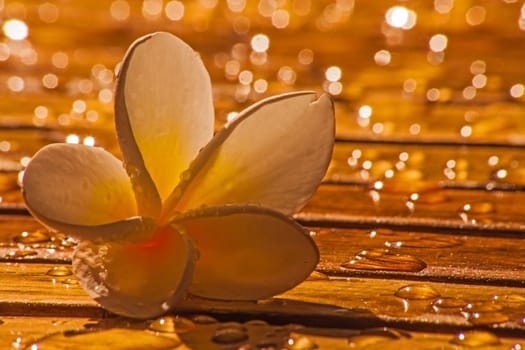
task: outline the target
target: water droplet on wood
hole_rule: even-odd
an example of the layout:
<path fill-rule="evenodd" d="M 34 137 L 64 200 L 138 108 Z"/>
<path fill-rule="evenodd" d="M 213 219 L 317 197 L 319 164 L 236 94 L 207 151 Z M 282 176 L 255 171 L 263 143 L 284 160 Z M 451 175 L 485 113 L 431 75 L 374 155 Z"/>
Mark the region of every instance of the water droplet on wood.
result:
<path fill-rule="evenodd" d="M 525 297 L 524 295 L 516 294 L 509 294 L 507 295 L 494 295 L 492 299 L 494 302 L 506 304 L 525 304 Z"/>
<path fill-rule="evenodd" d="M 419 204 L 436 204 L 448 202 L 449 198 L 443 190 L 439 189 L 431 189 L 424 192 L 418 193 L 414 193 L 410 195 L 409 199 Z"/>
<path fill-rule="evenodd" d="M 465 305 L 462 309 L 462 311 L 467 312 L 489 312 L 500 311 L 504 308 L 502 306 L 493 302 L 472 302 L 474 303 L 469 303 Z"/>
<path fill-rule="evenodd" d="M 21 249 L 10 251 L 5 257 L 18 259 L 26 257 L 37 255 L 37 252 L 26 248 L 27 249 Z"/>
<path fill-rule="evenodd" d="M 445 237 L 433 238 L 419 237 L 414 239 L 395 241 L 386 241 L 385 246 L 392 248 L 426 248 L 430 249 L 445 248 L 449 248 L 458 246 L 463 244 L 463 240 L 452 236 Z"/>
<path fill-rule="evenodd" d="M 457 345 L 468 347 L 484 347 L 493 345 L 497 345 L 501 344 L 500 339 L 495 335 L 487 331 L 469 331 L 457 333 L 450 341 L 450 343 Z"/>
<path fill-rule="evenodd" d="M 357 335 L 350 337 L 348 340 L 350 347 L 365 347 L 374 344 L 406 338 L 406 339 L 411 338 L 410 333 L 403 331 L 385 327 L 383 328 L 378 328 L 366 329 L 362 331 Z"/>
<path fill-rule="evenodd" d="M 72 275 L 72 273 L 71 269 L 67 266 L 54 266 L 46 272 L 47 275 L 52 276 L 58 277 L 59 276 L 67 276 Z"/>
<path fill-rule="evenodd" d="M 449 298 L 440 298 L 434 301 L 432 305 L 433 310 L 437 312 L 443 311 L 448 312 L 452 311 L 451 310 L 451 309 L 455 309 L 459 312 L 466 304 L 465 300 L 454 298 L 447 297 Z"/>
<path fill-rule="evenodd" d="M 287 341 L 285 343 L 285 347 L 283 348 L 290 350 L 310 350 L 317 349 L 318 347 L 311 339 L 306 336 L 298 334 L 291 334 Z"/>
<path fill-rule="evenodd" d="M 107 330 L 95 331 L 81 329 L 76 331 L 75 329 L 53 334 L 40 339 L 36 344 L 38 349 L 62 349 L 66 348 L 71 349 L 83 349 L 87 347 L 91 349 L 140 349 L 157 350 L 174 349 L 181 345 L 181 341 L 177 338 L 161 336 L 156 334 L 148 333 L 141 329 L 112 328 Z M 26 349 L 34 349 L 31 345 Z"/>
<path fill-rule="evenodd" d="M 65 286 L 74 285 L 78 285 L 79 283 L 77 279 L 73 278 L 68 278 L 64 279 L 61 283 L 67 285 Z"/>
<path fill-rule="evenodd" d="M 14 237 L 13 240 L 18 243 L 28 244 L 32 244 L 48 242 L 52 239 L 51 238 L 49 234 L 45 232 L 39 230 L 35 230 L 37 231 L 29 232 L 25 231 Z"/>
<path fill-rule="evenodd" d="M 350 269 L 373 270 L 397 271 L 410 272 L 418 272 L 427 267 L 426 263 L 420 259 L 411 255 L 403 254 L 396 254 L 392 253 L 387 250 L 375 249 L 365 250 L 355 255 L 354 259 L 340 265 L 344 268 Z"/>
<path fill-rule="evenodd" d="M 217 319 L 207 315 L 196 315 L 190 318 L 196 324 L 205 325 L 209 324 L 213 324 L 218 323 Z"/>
<path fill-rule="evenodd" d="M 230 322 L 232 323 L 227 323 L 223 324 L 217 328 L 214 334 L 211 339 L 214 342 L 220 344 L 234 344 L 243 342 L 247 340 L 249 336 L 248 337 L 247 329 L 243 326 L 237 323 Z"/>
<path fill-rule="evenodd" d="M 487 201 L 480 201 L 482 202 L 478 202 L 466 203 L 461 209 L 462 212 L 470 214 L 487 214 L 495 212 L 495 207 L 494 203 Z"/>
<path fill-rule="evenodd" d="M 471 313 L 465 313 L 466 318 L 471 324 L 476 325 L 488 325 L 501 323 L 506 322 L 510 319 L 508 316 L 500 312 L 473 312 Z"/>
<path fill-rule="evenodd" d="M 165 316 L 155 320 L 149 325 L 149 329 L 154 331 L 166 333 L 184 333 L 190 331 L 196 327 L 194 323 L 189 319 L 177 316 Z"/>
<path fill-rule="evenodd" d="M 435 299 L 440 297 L 440 294 L 434 289 L 430 286 L 425 284 L 410 284 L 412 285 L 407 285 L 399 288 L 394 294 L 396 296 L 403 299 L 410 300 L 422 300 Z"/>

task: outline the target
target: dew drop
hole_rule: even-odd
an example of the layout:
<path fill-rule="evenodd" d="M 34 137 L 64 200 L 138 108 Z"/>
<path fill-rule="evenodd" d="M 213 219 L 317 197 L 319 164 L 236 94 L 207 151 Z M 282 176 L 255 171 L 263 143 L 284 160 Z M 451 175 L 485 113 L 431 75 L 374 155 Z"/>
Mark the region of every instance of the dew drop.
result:
<path fill-rule="evenodd" d="M 383 328 L 376 328 L 366 329 L 362 331 L 358 334 L 349 338 L 348 341 L 350 347 L 364 347 L 383 342 L 397 340 L 405 338 L 407 339 L 411 337 L 410 333 L 403 331 L 385 327 Z"/>
<path fill-rule="evenodd" d="M 51 239 L 48 233 L 39 230 L 35 230 L 37 231 L 29 232 L 25 231 L 14 237 L 13 240 L 18 243 L 29 244 L 31 244 L 49 242 Z"/>
<path fill-rule="evenodd" d="M 434 289 L 430 286 L 425 284 L 410 284 L 412 285 L 407 285 L 399 288 L 394 294 L 396 296 L 403 299 L 412 300 L 422 300 L 435 299 L 440 297 L 440 294 Z"/>
<path fill-rule="evenodd" d="M 496 295 L 492 298 L 495 302 L 502 303 L 507 304 L 505 303 L 512 304 L 525 304 L 525 297 L 524 295 L 516 294 L 510 294 L 506 295 Z"/>
<path fill-rule="evenodd" d="M 184 182 L 190 180 L 191 176 L 192 176 L 191 171 L 187 170 L 185 170 L 180 174 L 180 178 L 181 182 Z"/>
<path fill-rule="evenodd" d="M 190 318 L 196 324 L 202 325 L 206 325 L 218 323 L 217 319 L 207 315 L 196 315 Z"/>
<path fill-rule="evenodd" d="M 420 237 L 413 239 L 409 240 L 395 241 L 386 241 L 384 246 L 391 248 L 403 248 L 401 247 L 410 248 L 426 248 L 430 249 L 447 248 L 455 247 L 463 244 L 463 240 L 451 236 L 446 237 L 435 237 L 437 238 Z"/>
<path fill-rule="evenodd" d="M 465 300 L 454 298 L 440 298 L 436 300 L 435 300 L 432 305 L 433 310 L 437 312 L 444 311 L 448 312 L 452 309 L 461 310 L 466 304 Z"/>
<path fill-rule="evenodd" d="M 46 272 L 46 275 L 58 277 L 59 276 L 68 276 L 72 275 L 72 273 L 71 269 L 67 266 L 54 266 Z"/>
<path fill-rule="evenodd" d="M 371 270 L 399 271 L 408 272 L 418 272 L 427 267 L 426 263 L 420 259 L 411 255 L 403 254 L 394 254 L 387 250 L 375 249 L 365 250 L 355 255 L 353 259 L 340 265 L 344 268 L 350 269 Z"/>
<path fill-rule="evenodd" d="M 6 256 L 6 257 L 11 258 L 23 258 L 25 257 L 37 255 L 37 252 L 33 250 L 27 249 L 22 249 L 18 250 L 10 251 Z"/>
<path fill-rule="evenodd" d="M 237 323 L 232 322 L 223 324 L 217 328 L 214 334 L 211 339 L 214 342 L 220 344 L 231 344 L 240 343 L 246 341 L 248 337 L 247 329 L 243 326 Z"/>
<path fill-rule="evenodd" d="M 286 340 L 284 349 L 295 350 L 310 350 L 317 349 L 318 347 L 311 339 L 303 335 L 295 334 L 291 334 L 287 341 Z"/>
<path fill-rule="evenodd" d="M 255 319 L 256 320 L 250 320 L 244 323 L 245 326 L 248 327 L 255 327 L 268 326 L 268 324 L 267 322 L 263 320 L 259 320 Z"/>
<path fill-rule="evenodd" d="M 78 285 L 79 283 L 77 279 L 73 278 L 67 278 L 61 282 L 63 284 L 67 286 L 74 285 Z"/>
<path fill-rule="evenodd" d="M 195 324 L 189 319 L 177 316 L 165 316 L 155 320 L 149 325 L 149 329 L 157 332 L 170 333 L 184 333 L 189 331 L 195 328 Z"/>
<path fill-rule="evenodd" d="M 502 323 L 506 322 L 509 320 L 508 316 L 500 312 L 474 312 L 472 313 L 465 313 L 466 317 L 469 322 L 474 325 L 488 325 Z"/>
<path fill-rule="evenodd" d="M 449 197 L 446 195 L 444 191 L 436 189 L 432 190 L 430 190 L 425 192 L 419 193 L 413 193 L 410 197 L 411 200 L 415 201 L 419 204 L 433 204 L 444 203 L 448 201 L 449 201 Z"/>
<path fill-rule="evenodd" d="M 495 210 L 495 206 L 492 202 L 484 201 L 480 201 L 482 202 L 477 202 L 469 203 L 465 204 L 461 209 L 462 212 L 473 214 L 484 214 L 493 213 Z"/>
<path fill-rule="evenodd" d="M 467 312 L 491 312 L 500 311 L 504 308 L 502 306 L 493 302 L 477 302 L 475 303 L 469 303 L 465 305 L 462 309 L 462 311 Z"/>
<path fill-rule="evenodd" d="M 460 332 L 455 335 L 450 341 L 450 343 L 457 345 L 468 347 L 482 347 L 501 344 L 500 339 L 495 335 L 487 331 L 469 331 L 465 332 Z"/>

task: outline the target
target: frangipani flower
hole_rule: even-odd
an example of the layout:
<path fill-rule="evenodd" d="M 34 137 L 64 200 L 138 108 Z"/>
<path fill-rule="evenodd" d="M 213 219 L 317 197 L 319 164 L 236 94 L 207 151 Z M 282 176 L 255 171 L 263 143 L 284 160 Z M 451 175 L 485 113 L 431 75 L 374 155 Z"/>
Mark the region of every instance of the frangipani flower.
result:
<path fill-rule="evenodd" d="M 130 317 L 147 318 L 164 313 L 188 292 L 201 297 L 228 300 L 253 300 L 270 297 L 293 287 L 306 278 L 318 262 L 318 250 L 308 233 L 288 216 L 303 207 L 322 179 L 331 156 L 334 137 L 333 107 L 329 97 L 308 92 L 290 93 L 266 99 L 241 112 L 238 117 L 213 136 L 214 115 L 210 78 L 200 58 L 187 44 L 169 33 L 156 33 L 139 38 L 129 49 L 124 59 L 117 83 L 115 100 L 116 128 L 124 163 L 101 148 L 70 144 L 51 144 L 38 151 L 26 169 L 23 179 L 23 193 L 28 208 L 35 217 L 47 226 L 78 238 L 80 242 L 73 255 L 73 269 L 80 283 L 89 295 L 110 311 Z"/>

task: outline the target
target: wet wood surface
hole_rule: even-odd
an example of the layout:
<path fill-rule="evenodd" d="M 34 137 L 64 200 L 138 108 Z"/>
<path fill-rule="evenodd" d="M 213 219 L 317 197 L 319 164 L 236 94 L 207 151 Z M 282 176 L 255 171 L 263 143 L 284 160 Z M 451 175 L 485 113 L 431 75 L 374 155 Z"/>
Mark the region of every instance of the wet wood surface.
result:
<path fill-rule="evenodd" d="M 184 15 L 175 21 L 181 1 L 119 1 L 43 3 L 0 1 L 1 20 L 20 19 L 29 26 L 29 37 L 17 42 L 3 26 L 0 50 L 0 348 L 4 349 L 273 349 L 522 349 L 525 345 L 525 172 L 524 11 L 517 1 L 403 1 L 280 1 L 274 9 L 269 1 L 184 2 Z M 321 254 L 315 273 L 297 287 L 272 299 L 249 302 L 219 302 L 189 297 L 164 317 L 139 321 L 114 316 L 101 308 L 81 289 L 70 269 L 70 257 L 77 243 L 61 233 L 50 233 L 30 216 L 20 195 L 19 176 L 32 155 L 46 144 L 74 139 L 83 144 L 89 139 L 119 156 L 112 119 L 115 69 L 129 44 L 139 36 L 159 29 L 177 33 L 200 53 L 213 79 L 217 129 L 223 125 L 231 112 L 236 112 L 267 96 L 291 90 L 311 90 L 333 94 L 337 122 L 335 151 L 323 183 L 296 219 L 311 232 Z M 396 4 L 417 17 L 415 27 L 397 28 L 389 23 L 388 11 Z M 268 36 L 271 48 L 263 54 L 254 53 L 250 39 L 260 32 Z M 436 51 L 430 39 L 439 34 L 449 39 L 444 48 Z M 330 67 L 340 68 L 341 76 L 336 79 L 327 74 Z M 285 13 L 290 21 L 281 28 Z"/>

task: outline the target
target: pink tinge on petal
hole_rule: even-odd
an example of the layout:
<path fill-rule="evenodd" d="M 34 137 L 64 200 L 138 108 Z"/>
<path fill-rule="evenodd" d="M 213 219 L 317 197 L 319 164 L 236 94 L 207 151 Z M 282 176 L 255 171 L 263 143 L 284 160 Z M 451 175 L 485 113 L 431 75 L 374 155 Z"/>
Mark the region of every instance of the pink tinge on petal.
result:
<path fill-rule="evenodd" d="M 73 265 L 74 271 L 82 286 L 88 294 L 108 310 L 120 315 L 137 318 L 149 318 L 165 313 L 185 295 L 186 289 L 190 281 L 195 261 L 196 252 L 190 239 L 170 226 L 157 228 L 145 241 L 131 243 L 123 241 L 97 244 L 89 241 L 82 241 L 75 251 L 73 258 Z"/>

